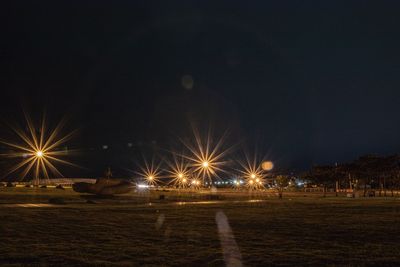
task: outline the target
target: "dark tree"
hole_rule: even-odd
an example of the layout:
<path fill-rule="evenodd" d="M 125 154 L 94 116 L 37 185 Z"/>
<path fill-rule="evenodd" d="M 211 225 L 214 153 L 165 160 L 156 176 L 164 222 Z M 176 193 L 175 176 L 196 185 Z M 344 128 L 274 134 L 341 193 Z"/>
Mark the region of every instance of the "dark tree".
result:
<path fill-rule="evenodd" d="M 285 188 L 289 185 L 289 181 L 290 181 L 289 177 L 285 175 L 278 175 L 275 179 L 278 190 L 280 200 L 281 199 L 283 198 L 283 192 L 284 188 Z"/>

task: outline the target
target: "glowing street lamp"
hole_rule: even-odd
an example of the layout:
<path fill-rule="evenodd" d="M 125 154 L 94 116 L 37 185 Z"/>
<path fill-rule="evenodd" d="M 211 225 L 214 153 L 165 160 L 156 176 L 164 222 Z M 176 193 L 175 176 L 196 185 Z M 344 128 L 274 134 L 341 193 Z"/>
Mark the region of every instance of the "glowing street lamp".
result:
<path fill-rule="evenodd" d="M 165 170 L 170 175 L 166 176 L 172 179 L 169 183 L 179 187 L 180 188 L 185 186 L 187 182 L 187 178 L 189 174 L 188 165 L 188 164 L 183 161 L 179 162 L 177 161 L 179 160 L 175 159 L 175 162 L 167 162 L 170 168 Z"/>
<path fill-rule="evenodd" d="M 43 151 L 39 150 L 38 151 L 37 150 L 35 154 L 37 158 L 42 158 L 44 155 Z"/>
<path fill-rule="evenodd" d="M 169 183 L 167 184 L 173 184 L 173 186 L 177 186 L 179 188 L 185 187 L 187 184 L 187 179 L 189 176 L 189 165 L 187 161 L 182 155 L 175 152 L 172 152 L 172 160 L 167 160 L 166 158 L 165 162 L 168 166 L 169 167 L 164 170 L 167 174 L 166 177 L 170 179 Z"/>
<path fill-rule="evenodd" d="M 188 160 L 192 168 L 191 172 L 199 175 L 199 179 L 200 179 L 204 185 L 206 181 L 211 184 L 213 177 L 218 177 L 218 172 L 225 172 L 222 168 L 227 162 L 222 158 L 231 151 L 232 147 L 227 149 L 222 148 L 223 143 L 226 136 L 226 131 L 221 138 L 217 139 L 212 138 L 210 129 L 208 132 L 207 136 L 201 136 L 198 130 L 193 125 L 194 142 L 188 142 L 182 141 L 185 146 L 189 151 L 189 154 L 182 154 L 182 157 Z"/>
<path fill-rule="evenodd" d="M 0 140 L 0 143 L 12 148 L 16 151 L 8 154 L 6 156 L 17 158 L 23 158 L 23 160 L 9 170 L 5 175 L 6 176 L 12 173 L 19 172 L 22 179 L 32 172 L 34 182 L 37 186 L 40 182 L 40 177 L 47 179 L 49 179 L 50 173 L 58 177 L 64 177 L 56 167 L 54 163 L 59 163 L 76 167 L 78 166 L 60 158 L 62 156 L 66 156 L 66 151 L 58 148 L 71 139 L 75 131 L 72 132 L 66 135 L 61 135 L 61 132 L 64 125 L 65 121 L 61 120 L 53 130 L 48 131 L 46 124 L 46 119 L 44 115 L 38 128 L 33 122 L 27 113 L 25 113 L 26 124 L 28 130 L 26 131 L 20 128 L 12 127 L 12 129 L 20 140 L 18 143 L 14 143 L 4 140 Z"/>
<path fill-rule="evenodd" d="M 245 153 L 246 159 L 245 157 L 246 161 L 244 162 L 239 161 L 239 165 L 240 164 L 242 168 L 242 169 L 238 171 L 240 172 L 242 177 L 245 179 L 246 185 L 250 189 L 260 189 L 264 187 L 264 182 L 266 175 L 266 174 L 256 156 L 255 155 L 252 159 L 246 154 Z"/>
<path fill-rule="evenodd" d="M 135 172 L 146 181 L 148 185 L 156 185 L 159 181 L 160 178 L 163 178 L 159 175 L 161 174 L 160 167 L 160 162 L 157 164 L 155 164 L 154 159 L 154 157 L 150 163 L 145 160 L 147 159 L 144 159 L 144 166 L 137 165 L 140 169 L 140 172 Z"/>
<path fill-rule="evenodd" d="M 195 188 L 198 189 L 199 189 L 202 183 L 201 180 L 201 176 L 197 174 L 195 174 L 190 180 L 190 185 Z"/>
<path fill-rule="evenodd" d="M 237 179 L 233 181 L 233 186 L 237 188 L 240 187 L 240 180 Z"/>
<path fill-rule="evenodd" d="M 147 182 L 148 185 L 156 185 L 159 180 L 159 172 L 154 170 L 145 171 L 148 172 L 142 174 L 144 178 Z"/>

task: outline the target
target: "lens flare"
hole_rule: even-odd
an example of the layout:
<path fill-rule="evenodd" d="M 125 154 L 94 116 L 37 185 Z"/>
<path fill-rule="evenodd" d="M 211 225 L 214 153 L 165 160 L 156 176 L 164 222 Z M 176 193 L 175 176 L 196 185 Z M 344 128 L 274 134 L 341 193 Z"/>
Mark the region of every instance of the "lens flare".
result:
<path fill-rule="evenodd" d="M 76 131 L 73 131 L 68 134 L 60 136 L 62 130 L 65 125 L 65 119 L 61 120 L 58 124 L 52 131 L 48 131 L 46 124 L 46 116 L 43 115 L 41 123 L 37 128 L 26 112 L 24 112 L 27 127 L 27 131 L 22 130 L 22 128 L 10 126 L 16 136 L 20 139 L 20 143 L 13 143 L 9 141 L 0 140 L 1 143 L 6 145 L 15 151 L 4 155 L 10 158 L 22 158 L 23 160 L 8 171 L 5 176 L 18 172 L 22 181 L 26 176 L 31 173 L 33 174 L 33 179 L 35 184 L 39 184 L 41 179 L 45 179 L 48 180 L 51 175 L 58 177 L 63 177 L 63 176 L 54 164 L 59 163 L 76 167 L 78 166 L 60 158 L 59 157 L 67 155 L 72 150 L 59 150 L 59 147 L 63 145 L 72 138 Z"/>
<path fill-rule="evenodd" d="M 261 163 L 263 164 L 261 165 L 263 170 L 267 171 L 271 171 L 272 170 L 274 166 L 273 162 L 269 161 L 265 161 Z"/>

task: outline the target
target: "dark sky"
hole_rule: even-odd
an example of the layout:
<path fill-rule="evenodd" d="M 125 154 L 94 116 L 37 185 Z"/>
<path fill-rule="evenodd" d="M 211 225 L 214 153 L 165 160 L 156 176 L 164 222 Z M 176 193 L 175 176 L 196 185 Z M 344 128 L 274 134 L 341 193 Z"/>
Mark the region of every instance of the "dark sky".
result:
<path fill-rule="evenodd" d="M 294 168 L 305 168 L 313 164 L 350 160 L 366 153 L 386 154 L 399 152 L 400 70 L 400 5 L 398 1 L 223 1 L 51 1 L 9 1 L 2 6 L 1 60 L 1 98 L 0 115 L 3 120 L 13 120 L 21 117 L 22 107 L 28 109 L 36 118 L 45 109 L 54 123 L 66 113 L 70 119 L 69 126 L 81 130 L 70 146 L 82 149 L 80 162 L 95 173 L 109 165 L 119 169 L 128 168 L 133 156 L 151 144 L 160 147 L 170 147 L 173 137 L 191 134 L 188 121 L 194 121 L 204 129 L 211 124 L 217 134 L 229 128 L 231 135 L 230 142 L 262 143 L 267 154 L 280 164 Z M 193 87 L 187 80 L 182 77 L 193 77 Z M 109 146 L 108 150 L 101 149 L 104 144 Z"/>

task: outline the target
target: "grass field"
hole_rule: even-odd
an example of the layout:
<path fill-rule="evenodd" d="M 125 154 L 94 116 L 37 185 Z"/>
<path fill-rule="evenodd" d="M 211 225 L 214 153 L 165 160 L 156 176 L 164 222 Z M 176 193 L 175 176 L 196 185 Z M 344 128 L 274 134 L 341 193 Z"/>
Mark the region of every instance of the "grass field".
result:
<path fill-rule="evenodd" d="M 78 195 L 68 190 L 64 191 L 52 189 L 1 188 L 0 194 L 0 265 L 16 266 L 94 266 L 221 266 L 225 265 L 216 222 L 216 214 L 221 211 L 226 215 L 242 256 L 242 261 L 245 266 L 266 266 L 270 265 L 289 266 L 321 265 L 336 266 L 387 266 L 400 265 L 400 200 L 396 198 L 351 199 L 330 197 L 326 198 L 315 197 L 291 196 L 281 200 L 270 197 L 261 202 L 249 202 L 244 199 L 234 201 L 228 198 L 222 201 L 209 201 L 182 204 L 171 201 L 158 201 L 157 192 L 149 196 L 138 194 L 103 200 L 96 200 L 97 204 L 88 204 Z M 63 197 L 68 204 L 63 205 L 27 207 L 12 203 L 46 203 L 50 197 Z M 258 198 L 263 196 L 252 196 Z"/>

